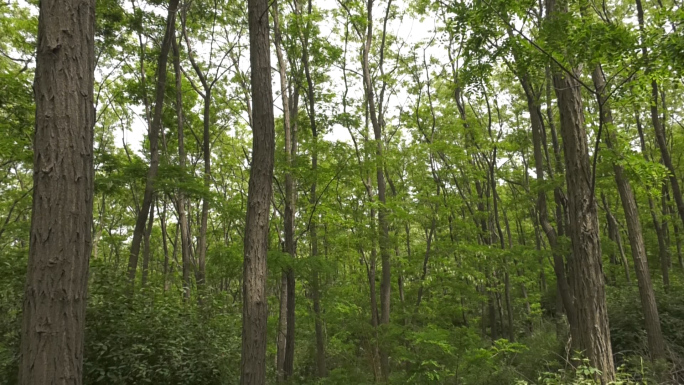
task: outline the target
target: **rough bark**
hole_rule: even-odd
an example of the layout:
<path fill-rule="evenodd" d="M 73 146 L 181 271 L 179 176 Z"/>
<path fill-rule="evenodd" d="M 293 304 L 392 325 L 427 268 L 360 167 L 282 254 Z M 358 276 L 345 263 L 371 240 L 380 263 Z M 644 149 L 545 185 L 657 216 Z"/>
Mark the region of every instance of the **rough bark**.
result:
<path fill-rule="evenodd" d="M 578 348 L 586 355 L 592 366 L 602 371 L 598 378 L 602 383 L 609 383 L 614 379 L 615 375 L 605 294 L 605 285 L 602 265 L 597 206 L 593 191 L 592 174 L 587 144 L 580 85 L 576 78 L 580 73 L 574 69 L 572 74 L 563 72 L 559 67 L 552 68 L 554 89 L 557 97 L 560 116 L 560 128 L 565 157 L 566 179 L 568 193 L 569 233 L 572 243 L 572 257 L 570 261 L 570 273 L 571 285 L 575 298 L 575 308 L 577 327 L 573 340 Z M 547 14 L 550 21 L 567 11 L 567 3 L 563 1 L 547 0 Z"/>
<path fill-rule="evenodd" d="M 244 242 L 243 293 L 242 349 L 241 362 L 241 385 L 262 385 L 266 383 L 267 309 L 266 287 L 268 238 L 274 159 L 274 122 L 271 72 L 268 0 L 248 0 L 248 18 L 249 28 L 253 125 L 253 141 Z"/>
<path fill-rule="evenodd" d="M 665 358 L 665 344 L 663 336 L 654 292 L 647 261 L 647 257 L 636 199 L 630 183 L 624 174 L 624 168 L 616 161 L 613 165 L 614 174 L 624 213 L 639 290 L 642 310 L 644 314 L 646 332 L 651 356 L 655 359 Z M 605 94 L 605 76 L 601 67 L 597 65 L 592 74 L 593 83 L 599 95 L 598 102 L 603 105 L 600 109 L 603 113 L 600 119 L 607 130 L 606 141 L 608 148 L 613 149 L 616 136 L 612 127 L 613 123 L 612 111 Z M 614 219 L 610 213 L 611 225 L 615 227 Z"/>
<path fill-rule="evenodd" d="M 82 385 L 85 317 L 89 260 L 92 248 L 93 198 L 94 180 L 93 157 L 93 132 L 95 113 L 93 101 L 94 85 L 94 59 L 95 2 L 90 0 L 45 0 L 40 2 L 35 75 L 33 88 L 36 102 L 34 148 L 33 196 L 28 263 L 22 321 L 19 366 L 19 385 Z"/>

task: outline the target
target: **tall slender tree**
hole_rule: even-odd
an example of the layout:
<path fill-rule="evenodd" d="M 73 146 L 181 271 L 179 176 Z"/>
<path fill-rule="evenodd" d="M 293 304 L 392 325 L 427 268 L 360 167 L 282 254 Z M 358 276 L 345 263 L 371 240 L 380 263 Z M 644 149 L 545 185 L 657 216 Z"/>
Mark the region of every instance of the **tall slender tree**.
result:
<path fill-rule="evenodd" d="M 625 176 L 624 168 L 617 162 L 613 164 L 614 178 L 617 185 L 625 217 L 640 296 L 640 300 L 645 323 L 650 353 L 654 359 L 665 358 L 665 344 L 660 323 L 660 319 L 650 275 L 641 224 L 639 219 L 637 201 L 629 181 Z M 612 111 L 606 95 L 606 82 L 602 67 L 598 64 L 592 73 L 592 77 L 597 93 L 600 106 L 602 124 L 607 126 L 608 133 L 606 137 L 606 143 L 609 148 L 615 148 L 616 136 L 614 132 Z M 609 227 L 615 227 L 614 224 L 609 223 Z"/>
<path fill-rule="evenodd" d="M 160 162 L 159 151 L 159 139 L 162 128 L 162 116 L 166 86 L 168 56 L 172 46 L 172 42 L 175 31 L 176 12 L 180 0 L 170 0 L 166 20 L 165 32 L 157 62 L 157 79 L 155 87 L 155 102 L 152 121 L 148 131 L 150 154 L 150 163 L 147 175 L 142 203 L 136 221 L 130 248 L 130 252 L 128 264 L 128 278 L 133 283 L 135 279 L 138 263 L 140 249 L 148 217 L 153 200 L 155 185 Z"/>
<path fill-rule="evenodd" d="M 388 209 L 386 205 L 386 182 L 383 164 L 384 160 L 383 115 L 382 99 L 379 106 L 377 104 L 373 77 L 371 76 L 370 53 L 373 41 L 373 16 L 374 0 L 368 0 L 366 8 L 366 29 L 365 40 L 362 52 L 362 66 L 364 90 L 369 115 L 373 131 L 376 148 L 375 152 L 377 191 L 379 207 L 378 211 L 379 243 L 382 270 L 380 296 L 381 308 L 379 325 L 388 324 L 390 320 L 391 280 L 390 247 Z M 381 37 L 379 70 L 383 72 L 383 63 L 386 38 L 386 28 L 392 1 L 390 0 L 387 5 L 382 36 Z M 386 349 L 380 348 L 380 360 L 383 379 L 387 379 L 389 375 L 389 358 Z"/>
<path fill-rule="evenodd" d="M 295 184 L 292 172 L 292 168 L 296 151 L 296 136 L 292 129 L 291 113 L 296 113 L 296 109 L 291 109 L 289 96 L 290 88 L 287 75 L 287 62 L 283 51 L 279 4 L 275 1 L 272 8 L 273 18 L 274 43 L 278 65 L 283 113 L 283 122 L 287 168 L 285 179 L 285 205 L 284 222 L 285 250 L 291 257 L 295 259 L 295 219 L 296 195 Z M 285 368 L 288 356 L 287 349 L 288 341 L 295 336 L 289 334 L 290 328 L 294 331 L 294 325 L 290 326 L 289 317 L 294 315 L 294 288 L 294 269 L 290 267 L 283 271 L 281 281 L 279 324 L 277 339 L 276 373 L 278 382 L 284 382 L 287 375 L 292 374 Z M 291 306 L 292 314 L 288 313 Z M 294 344 L 291 349 L 294 354 Z"/>
<path fill-rule="evenodd" d="M 246 221 L 244 236 L 242 347 L 240 384 L 245 385 L 263 385 L 266 381 L 267 311 L 266 284 L 270 202 L 272 193 L 275 141 L 271 69 L 268 0 L 248 0 L 248 15 L 250 50 L 252 106 L 252 153 L 250 167 L 251 171 L 249 180 Z"/>
<path fill-rule="evenodd" d="M 309 231 L 311 246 L 311 256 L 314 261 L 311 278 L 313 303 L 316 353 L 316 375 L 321 378 L 326 376 L 325 350 L 321 309 L 321 291 L 318 264 L 316 260 L 319 256 L 318 225 L 318 220 L 315 212 L 319 197 L 317 193 L 319 130 L 316 113 L 316 96 L 309 50 L 311 42 L 313 11 L 312 0 L 308 0 L 307 5 L 306 23 L 303 31 L 300 35 L 302 42 L 302 61 L 307 87 L 307 95 L 309 123 L 311 128 L 312 138 L 311 163 L 313 181 L 310 190 L 310 202 L 313 213 Z M 293 313 L 289 318 L 294 320 L 294 305 L 288 310 Z M 301 8 L 297 11 L 301 16 Z M 290 349 L 294 351 L 294 346 Z"/>

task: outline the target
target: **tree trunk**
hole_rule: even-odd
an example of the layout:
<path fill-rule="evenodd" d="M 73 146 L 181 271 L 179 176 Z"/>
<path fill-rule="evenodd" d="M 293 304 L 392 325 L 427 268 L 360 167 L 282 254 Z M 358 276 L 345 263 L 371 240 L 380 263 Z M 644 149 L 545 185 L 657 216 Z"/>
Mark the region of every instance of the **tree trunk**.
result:
<path fill-rule="evenodd" d="M 190 298 L 191 286 L 191 277 L 190 272 L 192 267 L 190 256 L 190 244 L 189 225 L 185 210 L 185 199 L 183 191 L 180 188 L 177 193 L 176 202 L 178 214 L 181 237 L 182 278 L 183 286 L 183 294 L 186 299 Z M 182 97 L 182 74 L 180 64 L 180 54 L 178 44 L 175 38 L 175 31 L 172 41 L 174 56 L 174 68 L 176 91 L 176 100 L 177 126 L 179 161 L 179 165 L 182 173 L 185 173 L 186 163 L 186 156 L 184 144 L 184 123 Z"/>
<path fill-rule="evenodd" d="M 666 253 L 664 253 L 660 261 L 664 287 L 666 292 L 669 292 L 670 284 L 670 277 L 669 270 L 671 266 L 670 244 L 670 240 L 668 218 L 670 214 L 668 202 L 669 198 L 669 190 L 666 182 L 662 184 L 661 205 L 662 209 L 661 220 L 661 229 L 662 229 Z"/>
<path fill-rule="evenodd" d="M 489 165 L 490 169 L 490 179 L 491 185 L 494 216 L 494 220 L 501 249 L 504 254 L 506 249 L 504 235 L 501 226 L 499 215 L 499 199 L 497 191 L 496 172 L 497 149 L 496 144 L 493 151 L 492 159 Z M 507 327 L 509 341 L 515 341 L 515 335 L 513 318 L 513 314 L 510 285 L 510 277 L 508 271 L 508 258 L 504 255 L 503 259 L 504 265 L 504 298 L 508 324 Z M 508 223 L 505 224 L 508 232 L 509 248 L 512 248 L 512 242 Z M 490 140 L 494 140 L 490 130 Z M 503 325 L 503 316 L 501 320 Z"/>
<path fill-rule="evenodd" d="M 558 234 L 551 224 L 548 217 L 547 202 L 546 192 L 540 188 L 537 199 L 537 213 L 540 226 L 546 235 L 552 250 L 554 271 L 556 276 L 558 288 L 571 330 L 577 324 L 574 309 L 574 302 L 569 285 L 564 259 L 557 248 L 558 242 Z M 544 173 L 542 141 L 542 132 L 544 128 L 542 124 L 542 117 L 527 74 L 523 74 L 520 78 L 521 84 L 526 94 L 527 104 L 531 122 L 535 163 L 535 170 L 538 182 L 543 184 L 544 180 Z M 562 218 L 556 223 L 560 226 L 562 223 Z M 541 240 L 537 239 L 538 244 Z"/>
<path fill-rule="evenodd" d="M 295 101 L 293 110 L 290 106 L 289 89 L 287 79 L 287 64 L 282 51 L 282 37 L 280 27 L 280 17 L 277 1 L 273 4 L 274 36 L 274 44 L 278 63 L 283 113 L 283 120 L 287 169 L 285 177 L 285 209 L 284 218 L 285 252 L 289 254 L 291 258 L 295 258 L 296 248 L 294 236 L 295 226 L 295 216 L 296 192 L 294 188 L 294 180 L 290 170 L 293 164 L 296 151 L 296 141 L 291 122 L 291 114 L 296 112 L 297 102 Z M 283 382 L 292 376 L 294 359 L 295 307 L 295 279 L 292 267 L 283 271 L 281 282 L 280 313 L 276 369 L 278 382 Z"/>
<path fill-rule="evenodd" d="M 307 10 L 308 16 L 306 28 L 301 35 L 302 39 L 302 59 L 307 85 L 307 98 L 309 110 L 309 119 L 312 135 L 311 163 L 313 180 L 310 192 L 310 197 L 311 211 L 316 210 L 317 201 L 318 199 L 316 190 L 317 186 L 318 154 L 318 129 L 316 117 L 315 90 L 311 70 L 309 54 L 309 35 L 312 30 L 311 20 L 312 8 L 312 1 L 309 0 Z M 315 216 L 312 216 L 310 226 L 311 256 L 314 261 L 312 268 L 312 295 L 314 315 L 314 320 L 316 344 L 316 375 L 320 378 L 325 377 L 327 373 L 325 359 L 325 347 L 323 327 L 321 316 L 321 291 L 318 264 L 316 260 L 318 257 L 317 221 Z M 302 13 L 297 5 L 297 11 L 300 15 Z"/>
<path fill-rule="evenodd" d="M 165 198 L 163 201 L 163 207 L 161 211 L 160 218 L 160 225 L 162 236 L 162 241 L 164 256 L 162 271 L 163 275 L 163 286 L 165 292 L 167 289 L 168 282 L 169 264 L 170 260 L 169 255 L 168 245 L 167 222 L 166 223 L 167 203 Z M 174 250 L 175 252 L 175 245 Z M 159 209 L 156 210 L 159 211 Z"/>
<path fill-rule="evenodd" d="M 276 372 L 276 380 L 279 384 L 285 381 L 284 372 L 285 354 L 287 334 L 287 271 L 282 271 L 281 278 L 279 312 L 279 321 L 277 335 Z"/>
<path fill-rule="evenodd" d="M 320 378 L 327 376 L 326 362 L 325 357 L 325 345 L 323 325 L 321 317 L 321 292 L 319 276 L 316 265 L 314 267 L 314 271 L 312 274 L 312 287 L 313 305 L 315 320 L 316 353 L 316 375 Z M 317 255 L 317 239 L 312 235 L 312 256 Z"/>
<path fill-rule="evenodd" d="M 145 287 L 147 283 L 149 272 L 149 265 L 151 253 L 150 244 L 150 240 L 153 226 L 154 222 L 154 204 L 150 205 L 150 210 L 148 222 L 144 239 L 143 261 L 142 272 L 142 287 Z"/>
<path fill-rule="evenodd" d="M 426 243 L 426 250 L 423 262 L 422 269 L 422 273 L 420 278 L 420 282 L 415 309 L 417 313 L 419 309 L 422 299 L 424 287 L 424 282 L 427 276 L 428 264 L 431 253 L 431 247 L 436 228 L 436 220 L 433 216 L 431 223 L 431 226 L 429 230 L 425 229 Z"/>
<path fill-rule="evenodd" d="M 684 260 L 682 252 L 682 245 L 681 234 L 680 229 L 676 222 L 673 225 L 675 235 L 675 239 L 677 251 L 678 263 L 680 269 L 684 269 Z"/>
<path fill-rule="evenodd" d="M 210 184 L 211 166 L 210 137 L 210 123 L 211 87 L 205 87 L 203 118 L 203 150 L 204 172 L 203 179 L 205 191 L 204 192 L 205 195 L 202 200 L 202 206 L 200 226 L 200 231 L 198 243 L 197 264 L 197 271 L 196 275 L 198 294 L 205 284 L 206 268 L 207 236 L 209 205 Z"/>
<path fill-rule="evenodd" d="M 185 27 L 186 23 L 186 9 L 183 9 L 181 22 L 188 52 L 188 57 L 194 70 L 198 77 L 204 91 L 204 93 L 198 92 L 203 101 L 203 132 L 202 149 L 204 168 L 203 173 L 204 195 L 202 199 L 202 204 L 200 222 L 200 230 L 197 245 L 197 261 L 196 280 L 198 291 L 205 286 L 206 266 L 207 238 L 210 193 L 211 185 L 211 153 L 210 142 L 211 110 L 210 112 L 213 86 L 218 79 L 210 81 L 195 60 L 191 46 L 189 37 Z"/>
<path fill-rule="evenodd" d="M 377 255 L 376 240 L 372 239 L 371 253 L 368 271 L 368 276 L 370 288 L 369 287 L 370 294 L 371 316 L 371 323 L 374 329 L 377 329 L 379 322 L 379 318 L 377 300 L 376 278 L 377 274 Z M 376 234 L 375 215 L 375 209 L 371 206 L 370 212 L 371 230 L 371 234 Z"/>
<path fill-rule="evenodd" d="M 579 75 L 578 70 L 571 74 L 561 72 L 560 68 L 553 68 L 553 82 L 558 102 L 565 158 L 566 174 L 566 182 L 568 190 L 569 230 L 573 253 L 570 263 L 571 269 L 571 284 L 575 297 L 575 308 L 578 334 L 572 336 L 580 350 L 587 356 L 591 365 L 601 371 L 599 378 L 602 383 L 609 383 L 614 379 L 615 375 L 606 304 L 604 276 L 602 266 L 597 207 L 594 195 L 591 170 L 587 145 L 580 85 L 574 77 Z M 547 17 L 552 21 L 567 11 L 567 3 L 547 0 Z"/>
<path fill-rule="evenodd" d="M 620 257 L 620 262 L 618 263 L 614 255 L 611 256 L 611 263 L 617 264 L 621 264 L 623 267 L 627 284 L 631 286 L 631 279 L 630 268 L 626 258 L 619 230 L 617 221 L 610 210 L 610 203 L 603 192 L 601 197 L 606 210 L 606 219 L 608 227 L 609 238 L 616 243 Z M 612 139 L 606 138 L 606 144 Z M 625 178 L 621 173 L 619 178 Z M 612 148 L 612 143 L 607 147 Z M 618 177 L 616 172 L 616 182 Z M 627 181 L 623 180 L 623 182 L 630 183 Z M 620 172 L 624 171 L 622 168 Z"/>
<path fill-rule="evenodd" d="M 371 247 L 370 260 L 367 266 L 367 272 L 369 284 L 370 305 L 371 317 L 371 325 L 376 338 L 375 345 L 373 345 L 371 354 L 373 359 L 372 364 L 372 369 L 374 373 L 374 378 L 377 378 L 377 360 L 378 352 L 377 341 L 379 321 L 376 281 L 377 273 L 377 255 L 376 240 L 374 236 L 371 242 Z M 370 213 L 370 223 L 371 234 L 376 234 L 376 220 L 375 209 L 371 206 Z"/>
<path fill-rule="evenodd" d="M 325 347 L 323 327 L 321 316 L 321 293 L 318 264 L 316 260 L 318 255 L 317 221 L 315 216 L 311 223 L 310 235 L 311 241 L 311 255 L 314 260 L 312 271 L 312 296 L 313 302 L 316 345 L 316 373 L 317 377 L 322 378 L 326 376 L 327 372 L 325 358 Z M 317 203 L 317 195 L 316 191 L 317 185 L 318 153 L 318 133 L 316 117 L 314 85 L 310 69 L 308 46 L 308 36 L 305 35 L 303 43 L 303 61 L 307 84 L 307 97 L 309 105 L 309 117 L 312 134 L 312 150 L 311 161 L 312 173 L 314 180 L 311 187 L 310 198 L 311 210 L 315 210 Z M 312 8 L 311 0 L 309 0 L 308 5 L 309 21 L 311 16 Z M 307 35 L 311 28 L 310 24 L 307 29 Z"/>
<path fill-rule="evenodd" d="M 46 0 L 40 2 L 35 75 L 33 86 L 36 104 L 34 150 L 33 197 L 27 274 L 23 307 L 19 364 L 19 385 L 78 385 L 82 384 L 85 316 L 89 260 L 92 248 L 94 170 L 93 165 L 93 132 L 95 113 L 93 101 L 94 75 L 94 60 L 95 2 L 86 0 Z"/>
<path fill-rule="evenodd" d="M 379 207 L 378 214 L 378 221 L 380 233 L 379 242 L 382 268 L 380 296 L 381 310 L 379 324 L 384 325 L 389 324 L 390 316 L 391 272 L 389 236 L 389 226 L 387 217 L 386 196 L 386 184 L 383 169 L 383 149 L 382 124 L 380 115 L 383 111 L 376 111 L 375 94 L 371 76 L 369 58 L 373 36 L 373 19 L 372 14 L 373 0 L 367 0 L 367 32 L 362 61 L 364 85 L 367 102 L 376 144 L 376 160 L 377 166 L 376 170 Z M 380 348 L 381 369 L 383 378 L 386 382 L 389 375 L 389 355 L 384 346 Z"/>
<path fill-rule="evenodd" d="M 274 159 L 274 121 L 271 76 L 269 23 L 268 10 L 269 4 L 268 0 L 248 0 L 248 14 L 250 45 L 251 80 L 253 125 L 253 143 L 244 240 L 242 346 L 241 363 L 241 385 L 264 385 L 266 380 L 267 317 L 268 319 L 266 288 L 268 240 Z"/>
<path fill-rule="evenodd" d="M 285 138 L 286 156 L 288 165 L 288 172 L 286 173 L 285 210 L 284 220 L 285 222 L 285 245 L 286 251 L 294 261 L 296 250 L 294 235 L 295 227 L 295 202 L 296 198 L 294 190 L 294 182 L 292 174 L 289 171 L 293 164 L 294 153 L 296 149 L 291 123 L 291 118 L 288 112 L 285 119 Z M 294 268 L 291 266 L 286 270 L 287 284 L 287 306 L 286 310 L 287 320 L 286 346 L 284 360 L 284 379 L 287 380 L 291 378 L 294 372 L 295 334 L 295 323 L 296 287 Z M 287 100 L 286 95 L 283 99 L 283 108 L 285 111 Z M 286 94 L 285 90 L 282 94 Z"/>
<path fill-rule="evenodd" d="M 652 196 L 649 194 L 648 199 L 650 212 L 655 232 L 657 237 L 659 250 L 659 257 L 664 289 L 667 293 L 669 289 L 669 271 L 665 262 L 669 260 L 669 248 L 666 241 L 665 230 L 662 226 L 662 222 L 659 220 L 654 201 Z M 639 136 L 642 153 L 647 161 L 651 161 L 651 159 L 647 153 L 645 139 L 641 122 L 638 113 L 635 116 L 636 124 Z"/>
<path fill-rule="evenodd" d="M 525 331 L 528 336 L 532 335 L 534 328 L 532 321 L 532 312 L 529 297 L 525 283 L 521 281 L 520 286 L 521 292 L 524 302 L 526 318 L 525 324 L 526 328 Z M 521 221 L 516 217 L 516 228 L 519 233 L 520 243 L 521 246 L 527 246 L 525 234 Z M 511 237 L 512 239 L 512 234 L 508 218 L 505 209 L 504 212 L 504 219 L 509 240 L 509 248 L 513 248 Z M 513 258 L 513 263 L 516 269 L 516 275 L 521 279 L 524 275 L 522 268 L 518 267 L 518 261 Z"/>
<path fill-rule="evenodd" d="M 496 312 L 495 297 L 495 289 L 492 284 L 491 276 L 487 275 L 487 283 L 486 288 L 488 299 L 487 305 L 488 307 L 489 322 L 490 330 L 491 334 L 490 334 L 492 342 L 496 341 L 499 337 L 498 333 Z"/>
<path fill-rule="evenodd" d="M 166 85 L 168 55 L 171 47 L 175 29 L 175 18 L 179 0 L 170 0 L 167 17 L 165 32 L 157 65 L 157 79 L 155 89 L 155 103 L 152 121 L 148 134 L 150 144 L 150 165 L 148 171 L 142 205 L 138 214 L 131 244 L 128 266 L 128 277 L 131 283 L 134 284 L 136 273 L 141 243 L 143 236 L 154 192 L 154 182 L 156 178 L 159 165 L 158 139 L 162 128 L 162 115 Z"/>
<path fill-rule="evenodd" d="M 644 314 L 645 324 L 650 352 L 653 359 L 665 358 L 665 343 L 661 329 L 659 315 L 648 266 L 646 252 L 636 199 L 629 180 L 624 176 L 624 168 L 616 161 L 613 166 L 615 179 L 623 207 L 636 274 L 639 290 L 642 310 Z M 605 96 L 605 76 L 601 67 L 597 65 L 592 74 L 592 78 L 596 89 L 599 94 L 598 100 L 601 105 L 602 114 L 600 118 L 608 131 L 606 137 L 607 148 L 613 149 L 616 136 L 613 127 L 613 121 L 611 108 Z M 616 227 L 615 220 L 609 212 L 609 226 Z"/>

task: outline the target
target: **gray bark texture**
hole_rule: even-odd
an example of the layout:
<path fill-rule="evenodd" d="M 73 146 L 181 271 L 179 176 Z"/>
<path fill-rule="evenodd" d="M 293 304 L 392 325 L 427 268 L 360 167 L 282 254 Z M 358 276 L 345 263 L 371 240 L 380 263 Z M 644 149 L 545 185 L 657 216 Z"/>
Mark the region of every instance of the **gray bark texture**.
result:
<path fill-rule="evenodd" d="M 659 314 L 649 270 L 641 223 L 639 217 L 638 208 L 635 195 L 621 165 L 616 162 L 613 166 L 616 181 L 624 212 L 639 290 L 642 309 L 644 316 L 650 355 L 655 359 L 666 358 L 666 348 L 661 328 Z M 597 66 L 591 75 L 595 86 L 598 91 L 603 114 L 602 118 L 603 124 L 613 126 L 613 120 L 611 108 L 604 96 L 606 83 L 605 76 L 601 67 Z M 609 129 L 606 143 L 612 150 L 617 137 L 611 127 L 605 127 Z"/>
<path fill-rule="evenodd" d="M 93 132 L 95 113 L 93 102 L 94 84 L 94 56 L 95 0 L 42 0 L 40 5 L 34 90 L 36 103 L 34 152 L 33 201 L 30 235 L 28 270 L 23 308 L 19 370 L 19 385 L 82 385 L 85 316 L 89 259 L 92 247 L 93 196 Z"/>
<path fill-rule="evenodd" d="M 241 375 L 240 384 L 245 385 L 263 385 L 266 381 L 267 320 L 268 316 L 266 292 L 267 262 L 270 204 L 272 191 L 275 139 L 271 72 L 268 0 L 248 0 L 248 15 L 250 42 L 251 81 L 253 117 L 253 142 L 244 243 L 242 352 L 241 361 Z"/>
<path fill-rule="evenodd" d="M 553 83 L 558 103 L 560 118 L 560 127 L 565 159 L 569 225 L 568 230 L 572 243 L 572 257 L 570 261 L 570 285 L 574 295 L 575 313 L 577 328 L 572 336 L 574 345 L 589 359 L 591 365 L 602 372 L 597 378 L 604 385 L 614 380 L 615 375 L 605 294 L 605 281 L 602 269 L 602 261 L 597 206 L 594 194 L 584 118 L 580 84 L 577 80 L 580 72 L 572 68 L 572 73 L 567 73 L 556 66 L 553 70 Z M 566 0 L 547 0 L 547 16 L 552 22 L 561 14 L 568 12 Z"/>

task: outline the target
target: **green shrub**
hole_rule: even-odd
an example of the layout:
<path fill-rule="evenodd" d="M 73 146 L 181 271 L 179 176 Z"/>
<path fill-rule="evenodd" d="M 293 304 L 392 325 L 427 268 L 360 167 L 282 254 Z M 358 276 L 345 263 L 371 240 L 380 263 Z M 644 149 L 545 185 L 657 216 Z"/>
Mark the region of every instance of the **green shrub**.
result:
<path fill-rule="evenodd" d="M 239 376 L 240 348 L 240 311 L 221 295 L 210 296 L 199 307 L 195 300 L 183 301 L 179 292 L 164 292 L 160 289 L 146 288 L 131 296 L 127 283 L 121 278 L 102 269 L 95 268 L 94 278 L 91 285 L 86 327 L 86 347 L 84 367 L 86 384 L 121 384 L 216 385 L 236 383 Z"/>

